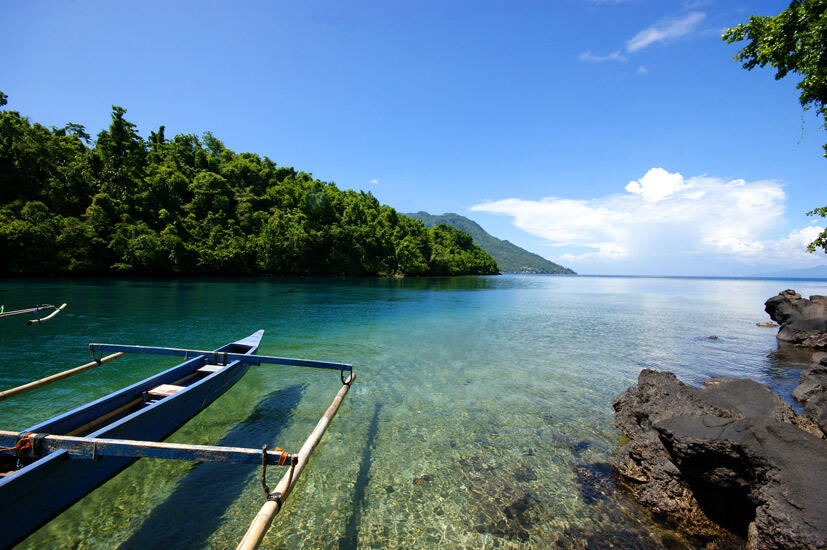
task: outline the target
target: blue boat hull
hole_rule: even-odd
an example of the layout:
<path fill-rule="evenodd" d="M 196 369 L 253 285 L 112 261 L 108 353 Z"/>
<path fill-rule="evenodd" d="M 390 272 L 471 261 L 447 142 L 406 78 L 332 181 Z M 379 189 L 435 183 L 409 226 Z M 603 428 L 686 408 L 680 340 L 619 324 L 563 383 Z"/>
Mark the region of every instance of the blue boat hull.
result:
<path fill-rule="evenodd" d="M 72 458 L 63 450 L 49 454 L 0 480 L 0 540 L 0 546 L 7 548 L 18 543 L 90 492 L 132 464 L 137 459 L 117 457 L 101 457 L 96 460 Z M 90 433 L 86 437 L 158 441 L 165 439 L 234 385 L 248 370 L 249 364 L 236 361 L 175 393 Z M 204 356 L 199 356 L 159 374 L 103 398 L 25 430 L 40 433 L 65 434 L 133 400 L 149 389 L 178 380 L 194 372 L 205 363 Z M 216 351 L 230 351 L 249 346 L 244 353 L 251 354 L 256 352 L 263 330 L 246 339 L 223 347 Z"/>

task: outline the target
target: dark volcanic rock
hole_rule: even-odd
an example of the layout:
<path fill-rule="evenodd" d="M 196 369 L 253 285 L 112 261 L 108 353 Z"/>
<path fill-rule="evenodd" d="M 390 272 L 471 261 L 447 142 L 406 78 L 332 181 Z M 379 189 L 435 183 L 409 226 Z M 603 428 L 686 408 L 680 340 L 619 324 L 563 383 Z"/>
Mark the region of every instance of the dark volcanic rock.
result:
<path fill-rule="evenodd" d="M 827 441 L 815 437 L 791 425 L 762 416 L 737 420 L 703 416 L 682 416 L 665 420 L 655 425 L 661 439 L 684 478 L 688 479 L 696 496 L 716 519 L 728 522 L 732 528 L 747 527 L 754 517 L 755 524 L 749 531 L 749 543 L 754 548 L 819 548 L 827 546 L 827 504 L 822 500 L 827 492 Z"/>
<path fill-rule="evenodd" d="M 615 493 L 616 490 L 612 473 L 612 468 L 611 464 L 605 463 L 577 463 L 574 468 L 578 490 L 584 502 L 591 504 Z"/>
<path fill-rule="evenodd" d="M 827 296 L 814 295 L 806 300 L 793 290 L 788 289 L 769 299 L 765 303 L 765 310 L 774 321 L 781 324 L 776 338 L 781 342 L 785 342 L 804 347 L 821 348 L 827 348 Z"/>
<path fill-rule="evenodd" d="M 817 353 L 815 359 L 819 361 L 801 373 L 799 384 L 792 392 L 793 398 L 803 404 L 805 413 L 808 419 L 815 423 L 823 433 L 827 433 L 827 357 Z"/>
<path fill-rule="evenodd" d="M 753 548 L 827 548 L 827 505 L 822 498 L 827 492 L 827 442 L 811 422 L 797 415 L 788 404 L 765 387 L 753 381 L 736 379 L 712 379 L 701 388 L 692 388 L 682 383 L 671 373 L 643 370 L 637 385 L 630 388 L 614 401 L 616 424 L 632 441 L 620 449 L 613 460 L 613 467 L 622 480 L 631 483 L 640 503 L 650 508 L 656 516 L 678 526 L 691 536 L 707 541 L 732 542 L 733 536 L 748 537 Z"/>

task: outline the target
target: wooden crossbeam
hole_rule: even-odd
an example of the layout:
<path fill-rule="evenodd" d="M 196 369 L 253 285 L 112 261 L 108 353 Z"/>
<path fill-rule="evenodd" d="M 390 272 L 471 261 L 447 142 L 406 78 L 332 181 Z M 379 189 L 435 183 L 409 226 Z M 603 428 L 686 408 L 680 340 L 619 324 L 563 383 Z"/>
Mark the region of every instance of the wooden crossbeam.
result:
<path fill-rule="evenodd" d="M 65 450 L 74 458 L 90 459 L 107 456 L 141 458 L 155 458 L 224 463 L 262 464 L 262 450 L 249 448 L 180 444 L 159 442 L 49 435 L 30 434 L 32 446 L 22 451 L 24 456 L 38 457 L 60 450 Z M 287 454 L 284 458 L 281 452 L 267 451 L 267 465 L 289 465 L 298 460 L 298 455 Z M 0 431 L 0 447 L 13 448 L 21 438 L 19 432 Z M 7 450 L 0 453 L 12 454 L 17 451 Z"/>
<path fill-rule="evenodd" d="M 352 372 L 352 365 L 343 363 L 318 361 L 292 358 L 224 352 L 162 347 L 157 347 L 100 343 L 90 343 L 89 347 L 92 352 L 101 352 L 108 351 L 112 352 L 135 353 L 175 356 L 193 358 L 200 355 L 205 357 L 213 363 L 225 364 L 235 361 L 251 364 L 274 364 L 336 370 Z"/>

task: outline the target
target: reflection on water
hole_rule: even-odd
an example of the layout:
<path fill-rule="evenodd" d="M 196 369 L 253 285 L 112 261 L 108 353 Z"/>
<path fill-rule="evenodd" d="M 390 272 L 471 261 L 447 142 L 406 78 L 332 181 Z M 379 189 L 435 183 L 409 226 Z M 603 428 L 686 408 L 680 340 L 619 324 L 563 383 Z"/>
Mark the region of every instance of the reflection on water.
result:
<path fill-rule="evenodd" d="M 216 463 L 204 463 L 196 465 L 177 483 L 173 492 L 143 520 L 141 527 L 120 547 L 126 549 L 141 549 L 153 546 L 166 545 L 177 548 L 202 548 L 239 492 L 255 480 L 259 468 L 253 465 L 231 465 Z M 282 428 L 289 421 L 302 396 L 304 388 L 300 385 L 292 385 L 268 395 L 256 405 L 254 411 L 214 444 L 221 446 L 258 448 L 265 442 L 277 441 Z M 193 503 L 197 503 L 198 514 L 192 514 Z M 170 525 L 170 518 L 178 518 L 174 524 Z M 283 473 L 277 470 L 279 478 Z"/>
<path fill-rule="evenodd" d="M 670 370 L 695 385 L 710 376 L 746 376 L 768 384 L 787 398 L 809 354 L 776 347 L 775 330 L 755 326 L 766 318 L 762 302 L 786 287 L 806 294 L 827 294 L 827 283 L 798 281 L 506 276 L 420 279 L 279 279 L 0 281 L 0 301 L 10 308 L 45 302 L 69 302 L 69 309 L 45 325 L 30 327 L 11 318 L 0 323 L 0 386 L 8 387 L 89 361 L 85 343 L 96 341 L 213 348 L 262 328 L 266 331 L 260 352 L 354 363 L 358 378 L 265 542 L 267 548 L 435 547 L 513 548 L 532 547 L 682 547 L 679 537 L 652 524 L 647 514 L 616 489 L 605 465 L 618 442 L 610 402 L 645 367 Z M 21 547 L 86 548 L 177 546 L 227 548 L 238 541 L 263 501 L 256 468 L 142 459 L 27 540 Z M 174 435 L 173 441 L 205 444 L 276 445 L 296 452 L 340 387 L 337 372 L 257 365 L 230 391 Z M 0 427 L 18 430 L 155 373 L 175 360 L 147 356 L 124 358 L 30 394 L 0 403 Z"/>
<path fill-rule="evenodd" d="M 367 437 L 363 447 L 360 464 L 353 491 L 353 502 L 350 513 L 344 529 L 344 537 L 339 540 L 338 548 L 343 549 L 358 548 L 358 530 L 366 501 L 366 491 L 368 484 L 371 465 L 372 451 L 375 444 L 375 440 L 378 429 L 378 420 L 382 405 L 377 402 L 374 406 L 374 412 L 367 433 Z M 393 492 L 393 488 L 389 486 L 386 491 Z"/>

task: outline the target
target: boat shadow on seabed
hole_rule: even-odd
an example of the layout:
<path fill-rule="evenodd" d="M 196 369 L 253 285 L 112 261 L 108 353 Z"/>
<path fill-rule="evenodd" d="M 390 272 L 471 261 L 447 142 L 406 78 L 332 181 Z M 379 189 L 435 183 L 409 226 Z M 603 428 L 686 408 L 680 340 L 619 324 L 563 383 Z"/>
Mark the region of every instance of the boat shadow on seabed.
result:
<path fill-rule="evenodd" d="M 172 494 L 161 504 L 154 508 L 138 530 L 118 548 L 126 550 L 152 548 L 165 546 L 179 548 L 203 548 L 220 523 L 223 516 L 244 489 L 251 483 L 251 479 L 259 474 L 260 466 L 250 465 L 210 463 L 200 463 L 192 468 L 188 474 L 180 480 Z M 305 391 L 305 384 L 296 384 L 271 393 L 259 402 L 251 413 L 244 421 L 240 422 L 215 445 L 222 446 L 254 447 L 261 446 L 262 442 L 277 443 L 279 435 L 288 424 Z M 197 503 L 199 514 L 191 514 L 194 502 Z"/>

